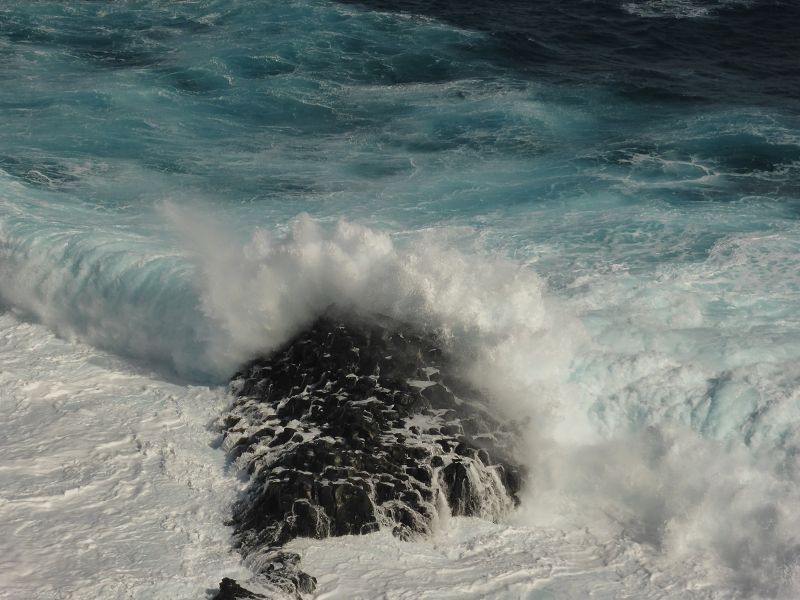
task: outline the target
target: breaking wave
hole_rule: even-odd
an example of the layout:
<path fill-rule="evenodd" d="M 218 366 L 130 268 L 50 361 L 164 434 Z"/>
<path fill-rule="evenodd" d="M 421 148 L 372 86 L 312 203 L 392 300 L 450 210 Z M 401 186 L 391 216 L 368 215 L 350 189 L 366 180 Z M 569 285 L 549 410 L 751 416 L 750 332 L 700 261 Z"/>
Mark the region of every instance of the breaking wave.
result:
<path fill-rule="evenodd" d="M 499 256 L 463 254 L 429 235 L 400 242 L 388 234 L 343 220 L 329 227 L 302 215 L 282 234 L 258 229 L 244 245 L 199 209 L 166 202 L 158 212 L 172 224 L 172 242 L 139 244 L 130 232 L 59 226 L 57 234 L 39 226 L 26 236 L 25 220 L 4 224 L 0 248 L 0 288 L 4 301 L 60 332 L 139 359 L 164 360 L 182 376 L 221 381 L 246 359 L 279 347 L 332 304 L 386 314 L 438 332 L 462 361 L 466 374 L 494 400 L 499 413 L 527 423 L 526 448 L 521 451 L 530 469 L 526 497 L 516 519 L 524 524 L 588 528 L 651 553 L 653 568 L 668 570 L 689 563 L 705 571 L 706 579 L 745 597 L 788 597 L 796 588 L 800 523 L 794 508 L 800 499 L 795 479 L 797 464 L 785 433 L 748 448 L 737 421 L 727 426 L 730 434 L 708 439 L 709 426 L 697 427 L 658 415 L 658 394 L 647 397 L 647 377 L 637 379 L 609 362 L 603 377 L 618 378 L 616 385 L 639 389 L 640 400 L 618 409 L 628 424 L 614 426 L 586 410 L 588 400 L 606 404 L 606 411 L 614 411 L 615 395 L 609 396 L 586 363 L 603 351 L 572 309 L 566 308 L 533 271 Z M 687 395 L 687 387 L 707 379 L 675 364 L 658 366 L 673 377 L 662 382 L 667 396 Z M 706 393 L 713 400 L 719 388 L 708 387 Z M 638 413 L 655 410 L 649 419 Z"/>

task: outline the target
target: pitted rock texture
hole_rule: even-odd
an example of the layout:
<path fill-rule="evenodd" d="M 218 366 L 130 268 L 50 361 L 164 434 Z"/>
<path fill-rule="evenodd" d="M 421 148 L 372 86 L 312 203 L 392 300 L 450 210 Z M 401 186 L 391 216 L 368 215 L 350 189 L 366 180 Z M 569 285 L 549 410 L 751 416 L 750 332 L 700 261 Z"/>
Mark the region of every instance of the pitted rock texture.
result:
<path fill-rule="evenodd" d="M 225 445 L 232 459 L 251 476 L 245 496 L 234 508 L 233 522 L 240 551 L 254 564 L 272 566 L 266 579 L 294 595 L 313 589 L 314 581 L 291 561 L 277 564 L 274 558 L 283 544 L 298 536 L 324 537 L 334 535 L 365 534 L 386 526 L 402 538 L 429 533 L 441 512 L 496 519 L 516 504 L 521 482 L 520 468 L 510 458 L 517 428 L 497 422 L 478 393 L 459 381 L 435 337 L 417 333 L 410 327 L 383 316 L 354 316 L 331 310 L 271 357 L 253 361 L 234 377 L 232 387 L 236 400 L 221 424 Z"/>

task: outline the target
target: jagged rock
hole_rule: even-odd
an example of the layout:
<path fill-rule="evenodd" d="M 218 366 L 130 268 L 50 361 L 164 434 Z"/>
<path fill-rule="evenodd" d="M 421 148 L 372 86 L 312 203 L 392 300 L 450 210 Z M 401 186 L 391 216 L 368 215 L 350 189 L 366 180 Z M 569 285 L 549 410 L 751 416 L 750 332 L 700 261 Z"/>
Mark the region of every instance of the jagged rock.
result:
<path fill-rule="evenodd" d="M 401 538 L 429 533 L 438 512 L 449 506 L 453 514 L 497 518 L 516 503 L 521 483 L 520 468 L 510 459 L 511 448 L 496 441 L 516 439 L 492 415 L 486 402 L 472 389 L 453 375 L 453 368 L 434 336 L 420 334 L 410 327 L 382 316 L 363 317 L 331 310 L 273 355 L 250 362 L 234 377 L 231 388 L 236 398 L 229 414 L 219 421 L 227 450 L 241 468 L 251 475 L 250 486 L 234 510 L 233 521 L 238 548 L 247 557 L 258 556 L 259 575 L 276 588 L 295 595 L 313 590 L 315 580 L 299 569 L 298 561 L 288 560 L 279 548 L 294 537 L 363 534 L 388 526 Z"/>
<path fill-rule="evenodd" d="M 234 580 L 227 578 L 223 578 L 220 584 L 220 591 L 214 596 L 213 600 L 268 600 L 267 596 L 260 594 L 254 593 L 242 587 Z"/>
<path fill-rule="evenodd" d="M 474 484 L 473 478 L 470 477 L 469 469 L 464 463 L 459 460 L 454 460 L 442 470 L 442 478 L 448 490 L 448 500 L 451 510 L 454 515 L 469 515 L 478 512 L 480 500 L 479 493 Z"/>

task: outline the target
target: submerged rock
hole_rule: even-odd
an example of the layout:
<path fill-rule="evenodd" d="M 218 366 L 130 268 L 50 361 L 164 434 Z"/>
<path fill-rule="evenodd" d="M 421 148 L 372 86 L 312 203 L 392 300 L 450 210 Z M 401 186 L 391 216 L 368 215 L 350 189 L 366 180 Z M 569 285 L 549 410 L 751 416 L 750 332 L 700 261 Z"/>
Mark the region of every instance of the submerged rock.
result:
<path fill-rule="evenodd" d="M 267 586 L 296 596 L 314 589 L 315 580 L 298 568 L 299 557 L 279 551 L 286 542 L 298 536 L 320 537 L 369 533 L 385 526 L 402 538 L 430 533 L 441 512 L 495 519 L 515 505 L 521 483 L 520 467 L 509 458 L 516 435 L 493 417 L 481 396 L 459 379 L 435 337 L 416 332 L 411 327 L 382 316 L 362 317 L 330 310 L 271 357 L 254 360 L 233 378 L 232 389 L 236 399 L 221 425 L 226 450 L 251 479 L 248 489 L 235 507 L 232 520 L 239 549 Z"/>

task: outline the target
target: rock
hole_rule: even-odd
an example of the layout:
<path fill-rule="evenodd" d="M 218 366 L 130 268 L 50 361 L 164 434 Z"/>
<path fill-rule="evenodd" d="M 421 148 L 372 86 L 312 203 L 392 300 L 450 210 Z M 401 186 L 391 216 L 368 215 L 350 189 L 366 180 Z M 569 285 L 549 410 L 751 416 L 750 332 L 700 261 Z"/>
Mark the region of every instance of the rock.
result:
<path fill-rule="evenodd" d="M 421 395 L 427 399 L 433 408 L 452 408 L 455 404 L 455 397 L 444 385 L 437 383 L 425 388 L 421 391 Z"/>
<path fill-rule="evenodd" d="M 290 559 L 279 548 L 297 536 L 315 537 L 371 533 L 387 522 L 404 539 L 429 533 L 437 511 L 436 496 L 443 494 L 454 514 L 497 518 L 517 503 L 522 471 L 511 459 L 512 445 L 502 446 L 497 440 L 515 441 L 490 414 L 486 400 L 455 376 L 448 359 L 434 336 L 425 335 L 387 317 L 344 314 L 333 308 L 273 355 L 250 362 L 232 379 L 231 390 L 235 397 L 230 413 L 219 420 L 224 445 L 242 470 L 250 474 L 250 485 L 234 508 L 233 521 L 236 542 L 242 554 L 259 556 L 252 564 L 264 565 L 257 576 L 275 588 L 294 596 L 314 590 L 315 580 L 299 569 L 299 560 Z"/>
<path fill-rule="evenodd" d="M 451 463 L 442 470 L 441 476 L 446 486 L 448 502 L 453 515 L 471 516 L 478 514 L 480 505 L 479 491 L 473 479 L 470 475 L 468 465 L 458 460 Z"/>
<path fill-rule="evenodd" d="M 213 600 L 258 600 L 262 599 L 267 600 L 267 596 L 260 594 L 253 593 L 239 585 L 236 581 L 228 578 L 223 578 L 220 584 L 220 591 L 214 596 Z"/>

